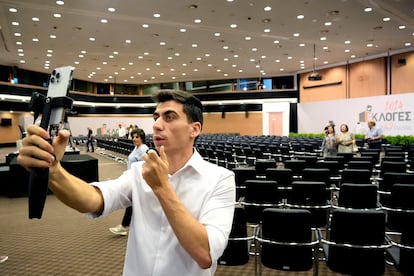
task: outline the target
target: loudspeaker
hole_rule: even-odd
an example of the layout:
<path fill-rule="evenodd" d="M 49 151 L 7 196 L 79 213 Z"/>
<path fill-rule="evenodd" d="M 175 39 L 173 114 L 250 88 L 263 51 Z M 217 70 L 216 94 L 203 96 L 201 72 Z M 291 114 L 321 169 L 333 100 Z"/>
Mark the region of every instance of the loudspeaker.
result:
<path fill-rule="evenodd" d="M 398 60 L 398 64 L 402 65 L 406 65 L 406 59 L 405 58 L 401 58 L 399 59 Z"/>

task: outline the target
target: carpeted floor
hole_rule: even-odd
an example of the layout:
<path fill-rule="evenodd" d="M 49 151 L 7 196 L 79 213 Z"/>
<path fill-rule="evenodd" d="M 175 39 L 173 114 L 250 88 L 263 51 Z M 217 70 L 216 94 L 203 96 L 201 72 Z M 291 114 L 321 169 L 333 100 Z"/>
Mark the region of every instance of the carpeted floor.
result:
<path fill-rule="evenodd" d="M 119 224 L 123 215 L 123 210 L 118 211 L 101 220 L 91 220 L 86 218 L 81 214 L 65 206 L 52 195 L 48 195 L 42 219 L 29 220 L 28 215 L 27 198 L 14 198 L 0 197 L 0 255 L 9 255 L 9 260 L 4 263 L 0 264 L 0 276 L 19 275 L 41 276 L 48 275 L 65 275 L 69 276 L 98 275 L 121 275 L 126 244 L 126 237 L 115 236 L 108 231 L 109 227 Z M 99 176 L 100 180 L 116 177 L 125 169 L 126 165 L 106 158 L 96 153 L 90 153 L 99 160 Z M 247 265 L 231 267 L 227 266 L 219 266 L 216 273 L 217 276 L 254 275 L 254 260 L 253 257 Z M 312 271 L 306 272 L 289 273 L 267 269 L 263 269 L 263 275 L 312 275 Z M 341 275 L 330 271 L 323 262 L 320 262 L 319 269 L 319 275 Z M 387 266 L 385 276 L 401 275 L 393 267 Z M 2 148 L 0 152 L 0 159 L 8 153 L 15 150 L 12 148 Z"/>

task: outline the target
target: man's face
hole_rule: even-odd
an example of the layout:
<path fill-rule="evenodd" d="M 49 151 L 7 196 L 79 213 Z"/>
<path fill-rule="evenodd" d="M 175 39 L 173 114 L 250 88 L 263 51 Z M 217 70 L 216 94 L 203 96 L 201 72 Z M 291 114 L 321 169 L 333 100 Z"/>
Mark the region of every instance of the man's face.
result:
<path fill-rule="evenodd" d="M 192 147 L 195 138 L 199 133 L 199 123 L 189 123 L 186 115 L 183 110 L 183 104 L 182 104 L 172 100 L 165 102 L 159 103 L 153 115 L 155 121 L 153 127 L 153 138 L 155 146 L 158 147 L 164 145 L 166 153 L 171 153 L 175 151 L 179 152 L 182 148 Z"/>

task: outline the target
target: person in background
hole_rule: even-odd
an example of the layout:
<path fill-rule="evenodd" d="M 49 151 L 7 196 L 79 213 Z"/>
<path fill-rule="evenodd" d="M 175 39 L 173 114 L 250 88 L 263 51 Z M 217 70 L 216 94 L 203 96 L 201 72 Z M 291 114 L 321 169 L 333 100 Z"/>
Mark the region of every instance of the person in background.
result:
<path fill-rule="evenodd" d="M 131 165 L 135 162 L 144 160 L 141 158 L 149 149 L 145 143 L 146 133 L 141 129 L 132 129 L 131 134 L 133 143 L 135 147 L 132 152 L 128 156 L 128 160 L 127 165 L 128 169 L 131 169 Z M 131 222 L 132 214 L 132 206 L 126 208 L 121 224 L 114 227 L 109 228 L 110 231 L 115 234 L 124 236 L 127 235 L 129 227 Z"/>
<path fill-rule="evenodd" d="M 355 142 L 354 135 L 350 132 L 348 127 L 347 124 L 341 124 L 340 128 L 340 132 L 337 136 L 336 138 L 336 142 L 338 146 L 338 153 L 352 153 L 353 151 L 353 145 Z"/>
<path fill-rule="evenodd" d="M 93 134 L 93 132 L 91 128 L 89 127 L 87 127 L 88 132 L 87 133 L 86 151 L 89 152 L 89 151 L 94 152 Z"/>
<path fill-rule="evenodd" d="M 369 120 L 367 123 L 369 130 L 368 128 L 367 133 L 365 137 L 365 141 L 368 143 L 368 147 L 371 149 L 381 149 L 382 144 L 382 140 L 383 136 L 382 129 L 376 126 L 376 122 L 372 120 Z"/>
<path fill-rule="evenodd" d="M 332 125 L 328 125 L 330 126 L 327 126 L 326 134 L 324 139 L 322 142 L 322 149 L 323 157 L 330 156 L 336 156 L 337 154 L 337 146 L 335 132 L 334 128 Z"/>
<path fill-rule="evenodd" d="M 119 124 L 118 126 L 117 135 L 118 133 L 118 138 L 126 138 L 127 133 L 125 128 L 121 125 L 123 124 Z"/>
<path fill-rule="evenodd" d="M 60 163 L 68 141 L 69 133 L 62 129 L 51 145 L 48 141 L 50 137 L 47 131 L 35 125 L 30 125 L 17 159 L 20 165 L 29 170 L 33 168 L 49 168 L 49 187 L 57 198 L 67 205 L 93 218 L 103 217 L 117 210 L 131 206 L 133 210 L 125 256 L 117 256 L 125 259 L 123 276 L 142 275 L 184 275 L 201 276 L 214 275 L 218 259 L 222 254 L 227 244 L 232 225 L 235 206 L 235 179 L 232 171 L 204 160 L 194 147 L 197 137 L 201 134 L 203 122 L 203 106 L 197 98 L 187 92 L 175 90 L 161 90 L 152 96 L 156 106 L 153 116 L 153 142 L 160 155 L 153 149 L 143 155 L 143 161 L 136 162 L 118 178 L 89 184 L 66 171 Z"/>

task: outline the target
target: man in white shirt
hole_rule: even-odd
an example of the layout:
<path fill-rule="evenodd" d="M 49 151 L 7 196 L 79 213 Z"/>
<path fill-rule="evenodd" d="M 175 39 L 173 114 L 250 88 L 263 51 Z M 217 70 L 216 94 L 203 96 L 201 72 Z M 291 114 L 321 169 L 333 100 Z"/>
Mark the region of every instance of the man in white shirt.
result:
<path fill-rule="evenodd" d="M 126 136 L 126 132 L 127 133 L 125 128 L 121 125 L 123 124 L 119 124 L 118 127 L 118 137 L 121 138 L 127 138 Z"/>
<path fill-rule="evenodd" d="M 159 152 L 152 150 L 142 156 L 144 161 L 134 163 L 131 169 L 124 172 L 118 179 L 88 184 L 64 170 L 59 162 L 63 156 L 69 135 L 67 131 L 60 131 L 52 146 L 46 141 L 49 137 L 47 132 L 34 125 L 28 127 L 28 136 L 24 141 L 18 157 L 19 163 L 26 168 L 41 167 L 50 169 L 49 187 L 60 200 L 69 206 L 92 217 L 104 216 L 116 210 L 133 206 L 133 215 L 129 233 L 123 275 L 214 275 L 217 265 L 217 260 L 223 253 L 230 233 L 234 211 L 235 187 L 233 172 L 205 161 L 193 147 L 195 141 L 201 132 L 203 122 L 201 101 L 186 92 L 170 90 L 163 90 L 154 96 L 154 101 L 158 103 L 154 114 L 153 141 Z"/>

